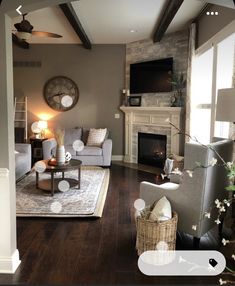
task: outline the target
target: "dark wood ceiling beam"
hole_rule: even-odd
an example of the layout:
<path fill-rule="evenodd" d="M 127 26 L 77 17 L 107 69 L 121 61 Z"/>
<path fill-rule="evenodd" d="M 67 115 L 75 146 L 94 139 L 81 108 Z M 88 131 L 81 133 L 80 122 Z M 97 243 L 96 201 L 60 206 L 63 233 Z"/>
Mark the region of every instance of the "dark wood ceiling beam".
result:
<path fill-rule="evenodd" d="M 13 33 L 12 34 L 12 39 L 13 43 L 21 48 L 25 49 L 29 49 L 29 43 L 26 42 L 21 40 Z"/>
<path fill-rule="evenodd" d="M 91 49 L 91 43 L 80 21 L 77 16 L 75 11 L 70 2 L 66 4 L 61 4 L 59 5 L 61 9 L 71 25 L 78 36 L 82 42 L 84 47 L 87 49 Z"/>
<path fill-rule="evenodd" d="M 153 41 L 155 42 L 159 42 L 162 38 L 164 35 L 164 34 L 172 21 L 177 12 L 184 1 L 185 0 L 169 0 L 167 5 L 160 19 L 159 23 L 156 28 L 153 35 Z"/>

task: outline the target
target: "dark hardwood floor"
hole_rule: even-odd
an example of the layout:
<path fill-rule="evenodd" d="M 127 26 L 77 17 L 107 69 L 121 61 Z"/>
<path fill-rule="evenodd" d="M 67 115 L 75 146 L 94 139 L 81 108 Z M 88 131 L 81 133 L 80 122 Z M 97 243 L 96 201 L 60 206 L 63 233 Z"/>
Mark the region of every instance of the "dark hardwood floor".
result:
<path fill-rule="evenodd" d="M 112 164 L 110 183 L 102 219 L 76 219 L 28 218 L 17 218 L 17 238 L 21 261 L 21 264 L 14 275 L 0 274 L 0 284 L 68 284 L 72 285 L 81 284 L 173 284 L 218 284 L 218 277 L 147 277 L 138 270 L 137 263 L 138 258 L 135 248 L 135 228 L 133 204 L 138 197 L 139 189 L 139 183 L 144 180 L 155 182 L 155 176 L 149 173 Z M 216 249 L 218 245 L 217 231 L 212 231 L 202 239 L 200 247 L 204 249 Z M 192 249 L 192 237 L 185 235 L 177 236 L 177 249 Z"/>

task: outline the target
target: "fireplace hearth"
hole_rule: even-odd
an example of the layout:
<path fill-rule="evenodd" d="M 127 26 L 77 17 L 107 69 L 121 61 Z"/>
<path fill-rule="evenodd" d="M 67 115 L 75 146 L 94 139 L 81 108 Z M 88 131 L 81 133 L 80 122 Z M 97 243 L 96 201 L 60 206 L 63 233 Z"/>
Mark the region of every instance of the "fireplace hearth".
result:
<path fill-rule="evenodd" d="M 138 132 L 138 163 L 163 168 L 166 158 L 166 150 L 167 136 L 165 135 Z"/>

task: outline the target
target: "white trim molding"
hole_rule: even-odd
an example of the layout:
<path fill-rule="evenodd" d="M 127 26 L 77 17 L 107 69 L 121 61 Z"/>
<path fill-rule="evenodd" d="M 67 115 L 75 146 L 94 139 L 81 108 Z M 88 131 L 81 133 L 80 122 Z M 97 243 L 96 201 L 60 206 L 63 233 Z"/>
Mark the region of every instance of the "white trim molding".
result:
<path fill-rule="evenodd" d="M 0 168 L 0 178 L 8 178 L 9 174 L 9 170 L 6 168 Z"/>
<path fill-rule="evenodd" d="M 123 155 L 112 155 L 112 161 L 123 161 L 124 157 Z"/>
<path fill-rule="evenodd" d="M 124 161 L 130 163 L 137 163 L 138 154 L 138 144 L 137 142 L 138 132 L 142 132 L 159 134 L 167 136 L 167 154 L 173 153 L 178 155 L 182 153 L 180 141 L 181 140 L 180 136 L 175 135 L 176 131 L 174 127 L 172 127 L 166 119 L 168 119 L 176 126 L 182 130 L 182 123 L 183 109 L 179 107 L 131 107 L 121 106 L 120 108 L 125 114 L 125 154 Z"/>
<path fill-rule="evenodd" d="M 11 274 L 15 273 L 16 269 L 17 269 L 21 262 L 19 258 L 19 251 L 16 249 L 12 255 L 7 257 L 1 257 L 0 255 L 0 273 L 7 273 Z"/>
<path fill-rule="evenodd" d="M 0 273 L 14 273 L 21 262 L 19 258 L 19 254 L 18 249 L 16 249 L 16 228 L 11 228 L 11 224 L 10 207 L 11 205 L 14 212 L 14 220 L 16 216 L 15 211 L 15 204 L 16 206 L 15 199 L 12 203 L 12 205 L 9 204 L 7 200 L 10 196 L 9 192 L 11 183 L 10 181 L 9 170 L 6 168 L 0 168 L 0 191 L 1 189 L 0 196 L 0 224 L 1 228 L 0 241 Z M 12 240 L 14 243 L 11 245 Z M 14 194 L 12 196 L 16 197 Z M 14 224 L 15 226 L 15 221 Z"/>

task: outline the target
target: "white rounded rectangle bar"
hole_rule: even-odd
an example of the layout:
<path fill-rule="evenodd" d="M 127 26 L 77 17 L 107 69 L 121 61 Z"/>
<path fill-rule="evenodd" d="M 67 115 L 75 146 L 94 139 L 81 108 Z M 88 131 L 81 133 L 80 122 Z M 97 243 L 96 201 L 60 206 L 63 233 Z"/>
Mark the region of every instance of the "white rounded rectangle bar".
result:
<path fill-rule="evenodd" d="M 224 256 L 220 252 L 216 251 L 180 251 L 154 250 L 152 251 L 147 251 L 141 254 L 138 260 L 138 266 L 141 272 L 146 275 L 151 276 L 214 276 L 218 275 L 223 272 L 226 266 L 226 261 Z"/>

